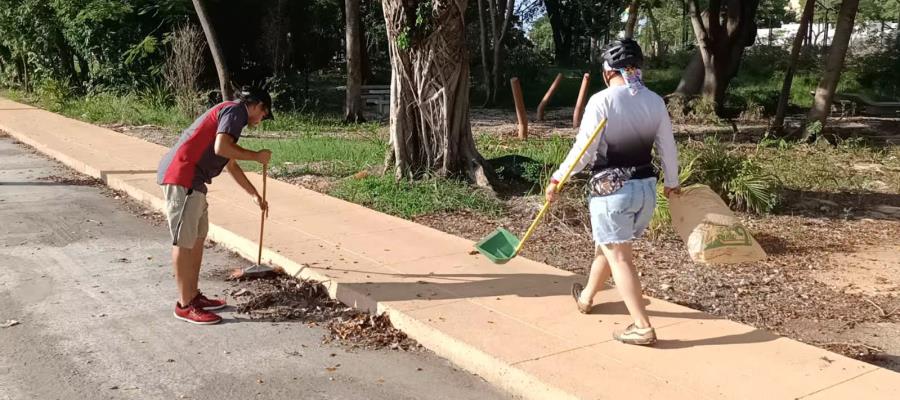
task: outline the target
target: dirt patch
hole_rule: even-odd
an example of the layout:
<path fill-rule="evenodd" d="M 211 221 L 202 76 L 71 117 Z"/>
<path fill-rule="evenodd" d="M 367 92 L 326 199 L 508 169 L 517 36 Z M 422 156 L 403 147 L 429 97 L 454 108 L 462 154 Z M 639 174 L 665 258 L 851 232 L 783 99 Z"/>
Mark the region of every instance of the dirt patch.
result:
<path fill-rule="evenodd" d="M 831 260 L 833 268 L 819 272 L 815 275 L 817 280 L 830 286 L 848 293 L 860 293 L 871 296 L 900 294 L 900 245 L 891 245 L 887 246 L 863 248 L 856 252 L 836 254 L 832 255 Z"/>
<path fill-rule="evenodd" d="M 422 348 L 415 341 L 407 337 L 404 333 L 393 327 L 387 314 L 375 315 L 367 313 L 348 307 L 329 297 L 327 290 L 321 283 L 309 280 L 298 280 L 285 275 L 278 275 L 270 278 L 247 280 L 232 283 L 234 287 L 230 294 L 241 302 L 237 309 L 238 313 L 247 314 L 250 318 L 277 321 L 298 321 L 313 325 L 324 325 L 328 331 L 323 339 L 323 343 L 334 343 L 351 348 L 374 349 L 414 350 Z"/>
<path fill-rule="evenodd" d="M 303 175 L 280 179 L 292 184 L 321 193 L 328 193 L 338 180 L 338 178 L 315 175 Z"/>
<path fill-rule="evenodd" d="M 469 111 L 473 134 L 486 134 L 516 137 L 518 133 L 515 112 L 511 110 L 474 108 Z M 554 135 L 569 135 L 574 136 L 577 131 L 572 124 L 572 117 L 575 107 L 565 107 L 547 110 L 544 121 L 536 121 L 535 113 L 529 113 L 528 132 L 529 137 L 548 137 Z"/>
<path fill-rule="evenodd" d="M 855 358 L 896 371 L 900 371 L 900 343 L 896 339 L 900 334 L 900 323 L 879 322 L 875 323 L 865 323 L 849 328 L 843 323 L 839 321 L 819 321 L 804 319 L 799 319 L 788 322 L 790 329 L 808 332 L 808 339 L 826 349 L 842 354 L 851 355 Z"/>
<path fill-rule="evenodd" d="M 99 125 L 108 129 L 142 139 L 155 144 L 167 147 L 172 146 L 177 140 L 180 135 L 178 131 L 154 125 L 149 125 L 131 126 L 123 124 L 108 124 L 104 125 Z"/>

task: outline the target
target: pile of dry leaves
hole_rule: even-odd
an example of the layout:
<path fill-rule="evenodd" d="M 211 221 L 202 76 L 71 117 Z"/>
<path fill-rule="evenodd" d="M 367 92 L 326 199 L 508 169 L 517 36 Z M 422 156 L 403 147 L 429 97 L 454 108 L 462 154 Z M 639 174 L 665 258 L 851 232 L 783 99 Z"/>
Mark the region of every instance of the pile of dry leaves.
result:
<path fill-rule="evenodd" d="M 326 287 L 317 281 L 295 279 L 285 275 L 279 275 L 271 278 L 247 280 L 235 283 L 238 287 L 231 292 L 232 296 L 239 299 L 246 299 L 237 308 L 239 313 L 246 314 L 255 319 L 263 319 L 273 321 L 301 321 L 313 326 L 322 324 L 328 330 L 322 342 L 329 343 L 336 343 L 352 348 L 375 349 L 389 348 L 395 350 L 404 350 L 419 349 L 419 345 L 393 326 L 387 314 L 375 315 L 350 308 L 329 297 Z"/>

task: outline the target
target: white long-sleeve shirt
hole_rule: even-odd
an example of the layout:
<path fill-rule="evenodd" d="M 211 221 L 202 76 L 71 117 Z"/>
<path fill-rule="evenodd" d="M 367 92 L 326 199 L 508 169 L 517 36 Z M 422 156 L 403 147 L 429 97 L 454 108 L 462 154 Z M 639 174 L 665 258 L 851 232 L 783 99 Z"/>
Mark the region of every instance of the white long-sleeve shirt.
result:
<path fill-rule="evenodd" d="M 650 164 L 652 160 L 652 150 L 654 143 L 661 160 L 665 187 L 679 187 L 677 150 L 667 109 L 662 98 L 647 88 L 641 89 L 633 96 L 625 85 L 608 88 L 592 96 L 586 106 L 585 111 L 575 143 L 563 162 L 551 177 L 556 181 L 560 181 L 568 168 L 575 164 L 572 174 L 578 173 L 590 165 L 596 170 L 606 167 L 635 167 Z M 593 142 L 580 160 L 575 160 L 597 126 L 603 118 L 607 118 L 607 124 L 604 132 Z"/>

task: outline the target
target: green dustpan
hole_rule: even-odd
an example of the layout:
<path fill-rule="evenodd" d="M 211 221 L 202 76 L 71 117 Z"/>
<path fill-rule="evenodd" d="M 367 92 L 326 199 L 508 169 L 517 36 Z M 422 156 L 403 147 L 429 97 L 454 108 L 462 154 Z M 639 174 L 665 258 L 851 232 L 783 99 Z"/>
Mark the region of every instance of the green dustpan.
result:
<path fill-rule="evenodd" d="M 532 234 L 551 204 L 546 201 L 537 216 L 528 229 L 521 241 L 513 234 L 507 230 L 502 228 L 498 228 L 475 245 L 476 250 L 495 263 L 500 264 L 506 263 L 517 255 L 528 238 Z M 596 128 L 585 145 L 581 150 L 576 160 L 580 160 L 590 145 L 600 133 L 606 125 L 605 117 Z M 555 190 L 559 191 L 573 170 L 577 162 L 573 162 L 569 169 L 557 185 Z"/>
<path fill-rule="evenodd" d="M 516 255 L 520 242 L 516 236 L 504 228 L 498 228 L 475 245 L 476 249 L 482 254 L 494 263 L 502 264 L 510 260 Z"/>

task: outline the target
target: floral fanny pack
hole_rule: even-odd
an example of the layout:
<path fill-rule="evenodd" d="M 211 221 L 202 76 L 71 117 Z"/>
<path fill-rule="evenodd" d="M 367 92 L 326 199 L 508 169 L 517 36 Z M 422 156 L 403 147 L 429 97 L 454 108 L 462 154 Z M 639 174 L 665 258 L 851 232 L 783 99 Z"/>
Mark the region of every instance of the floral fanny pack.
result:
<path fill-rule="evenodd" d="M 608 196 L 618 191 L 624 186 L 625 182 L 631 179 L 639 170 L 652 169 L 652 165 L 647 165 L 636 167 L 614 167 L 602 169 L 591 177 L 589 184 L 592 196 Z"/>

